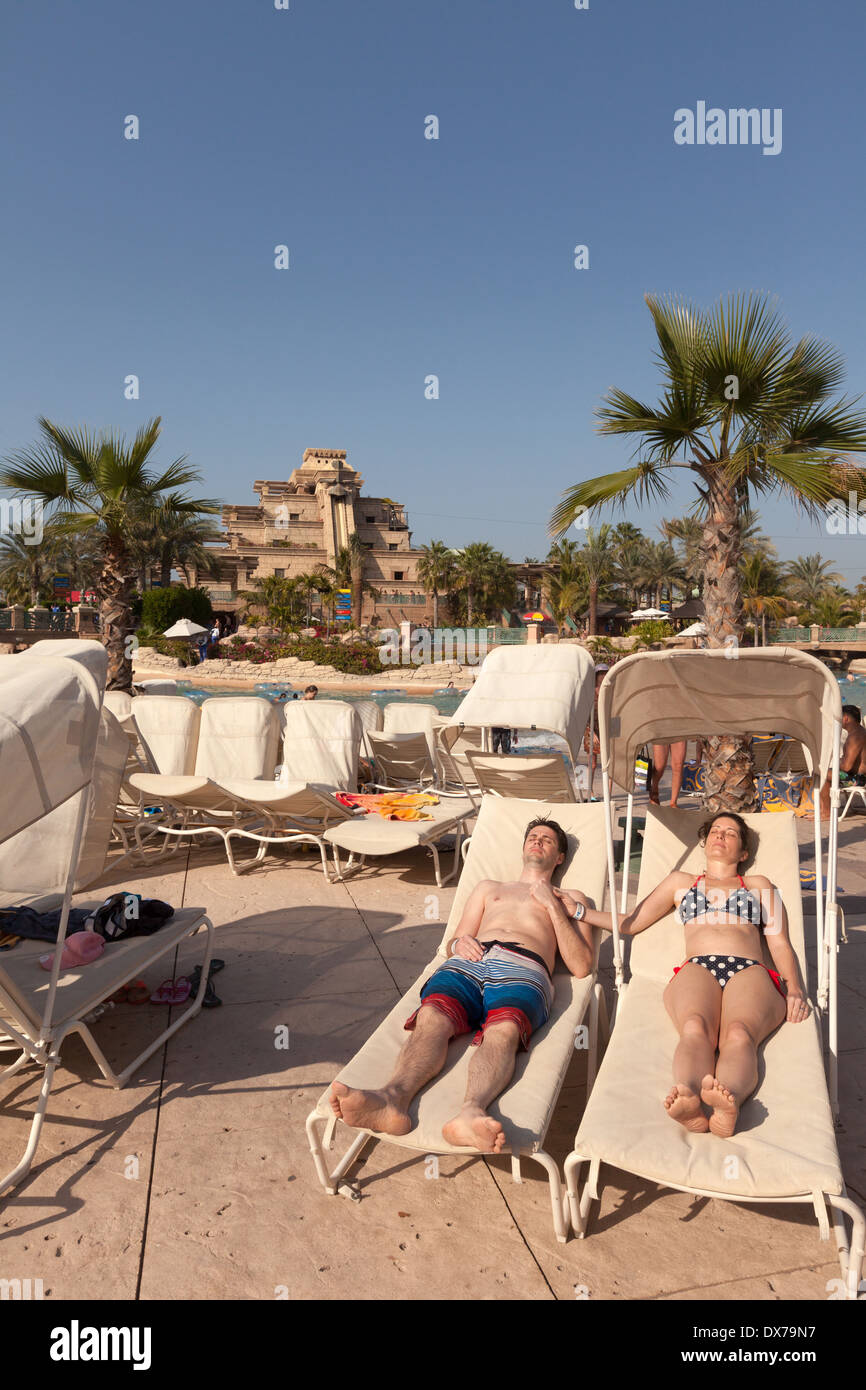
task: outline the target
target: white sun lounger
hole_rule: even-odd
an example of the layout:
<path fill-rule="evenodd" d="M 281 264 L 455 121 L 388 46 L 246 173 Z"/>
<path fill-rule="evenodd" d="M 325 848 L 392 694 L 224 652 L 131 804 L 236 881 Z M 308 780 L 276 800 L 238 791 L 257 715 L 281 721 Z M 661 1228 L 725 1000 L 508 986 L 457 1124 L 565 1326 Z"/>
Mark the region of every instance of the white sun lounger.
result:
<path fill-rule="evenodd" d="M 551 802 L 577 802 L 574 783 L 562 758 L 557 754 L 549 755 L 513 756 L 502 754 L 487 754 L 468 751 L 466 755 L 474 780 L 482 792 L 500 796 L 543 800 Z"/>
<path fill-rule="evenodd" d="M 756 1094 L 745 1103 L 733 1138 L 690 1133 L 667 1116 L 662 1103 L 672 1084 L 671 1061 L 678 1037 L 661 1000 L 664 988 L 684 954 L 682 925 L 673 912 L 631 941 L 631 980 L 621 990 L 614 1032 L 565 1168 L 573 1228 L 583 1236 L 603 1162 L 670 1188 L 737 1202 L 805 1203 L 814 1207 L 822 1238 L 829 1238 L 828 1203 L 831 1209 L 841 1267 L 850 1298 L 857 1296 L 866 1232 L 863 1212 L 847 1195 L 839 1161 L 817 1017 L 798 1025 L 783 1023 L 760 1049 L 760 1079 Z M 836 979 L 835 830 L 839 804 L 838 765 L 841 703 L 835 678 L 807 654 L 760 649 L 728 662 L 725 651 L 675 652 L 626 659 L 607 676 L 599 699 L 604 799 L 609 800 L 611 779 L 626 786 L 635 745 L 650 738 L 690 734 L 739 733 L 774 722 L 808 746 L 816 767 L 831 767 L 833 790 L 826 913 L 818 925 L 818 949 L 827 983 L 832 1094 L 835 1090 L 836 1024 Z M 746 816 L 758 835 L 758 851 L 746 870 L 765 875 L 779 888 L 788 914 L 790 935 L 808 991 L 797 841 L 792 814 Z M 639 901 L 673 869 L 699 873 L 705 859 L 696 841 L 704 813 L 650 807 L 644 834 L 639 891 Z M 577 1173 L 587 1161 L 591 1167 L 582 1194 L 578 1194 Z M 844 1219 L 847 1214 L 853 1228 L 849 1248 Z M 612 881 L 612 840 L 607 847 Z"/>
<path fill-rule="evenodd" d="M 525 828 L 539 815 L 553 816 L 568 834 L 572 851 L 560 880 L 564 887 L 578 887 L 600 907 L 604 889 L 604 807 L 564 805 L 484 797 L 443 938 L 433 960 L 364 1046 L 335 1078 L 354 1087 L 377 1088 L 388 1079 L 407 1034 L 403 1024 L 418 1006 L 422 984 L 447 958 L 448 944 L 458 927 L 468 895 L 481 879 L 511 880 L 519 875 Z M 575 1047 L 586 1041 L 589 1051 L 589 1085 L 595 1069 L 598 1036 L 606 1037 L 606 1015 L 602 990 L 594 974 L 580 980 L 570 975 L 560 961 L 554 976 L 555 998 L 549 1022 L 532 1038 L 528 1052 L 519 1052 L 512 1082 L 489 1110 L 503 1124 L 514 1177 L 519 1181 L 521 1156 L 535 1158 L 547 1171 L 556 1239 L 566 1240 L 563 1197 L 557 1165 L 542 1146 Z M 408 1135 L 397 1137 L 357 1130 L 345 1155 L 329 1173 L 323 1150 L 331 1147 L 337 1122 L 329 1105 L 330 1085 L 308 1118 L 307 1130 L 317 1174 L 327 1193 L 335 1194 L 372 1136 L 419 1154 L 474 1154 L 475 1150 L 450 1146 L 442 1136 L 442 1126 L 458 1112 L 464 1098 L 471 1040 L 466 1037 L 451 1042 L 445 1069 L 415 1099 L 411 1108 L 414 1125 Z M 589 1013 L 586 1037 L 577 1032 Z"/>
<path fill-rule="evenodd" d="M 17 1059 L 1 1073 L 9 1078 L 31 1063 L 43 1068 L 43 1082 L 25 1150 L 20 1162 L 0 1179 L 0 1193 L 20 1182 L 33 1162 L 63 1041 L 78 1031 L 108 1081 L 121 1088 L 143 1062 L 200 1009 L 207 983 L 212 927 L 202 909 L 185 909 L 153 935 L 107 945 L 100 959 L 83 968 L 63 970 L 61 964 L 74 882 L 81 876 L 80 861 L 95 784 L 95 763 L 101 727 L 101 707 L 108 657 L 99 643 L 80 641 L 66 657 L 30 652 L 5 662 L 0 670 L 0 756 L 5 792 L 0 813 L 0 843 L 17 845 L 14 877 L 8 863 L 0 863 L 0 906 L 28 904 L 42 910 L 61 907 L 61 919 L 56 948 L 29 941 L 20 943 L 0 965 L 0 1023 L 9 1041 L 21 1049 Z M 88 1012 L 202 926 L 207 930 L 200 989 L 189 1007 L 119 1073 L 109 1064 L 83 1019 Z M 58 811 L 66 812 L 62 840 L 67 866 L 59 894 L 54 856 L 46 853 L 41 830 L 48 821 L 56 825 Z M 38 957 L 53 949 L 55 960 L 50 972 L 41 970 Z"/>
<path fill-rule="evenodd" d="M 210 834 L 224 838 L 225 830 L 255 819 L 255 810 L 227 791 L 223 783 L 231 779 L 273 781 L 280 727 L 278 711 L 268 700 L 250 697 L 208 699 L 198 708 L 185 697 L 146 696 L 136 703 L 135 717 L 141 736 L 160 773 L 133 773 L 128 780 L 145 802 L 162 806 L 163 814 L 155 826 L 167 839 Z M 154 825 L 143 820 L 150 830 Z"/>
<path fill-rule="evenodd" d="M 319 848 L 324 874 L 329 874 L 322 834 L 329 824 L 351 819 L 353 813 L 335 800 L 334 790 L 356 790 L 361 726 L 356 712 L 348 702 L 293 702 L 278 709 L 264 699 L 208 699 L 203 705 L 193 775 L 134 774 L 129 781 L 143 796 L 170 808 L 173 818 L 156 826 L 167 838 L 209 834 L 221 837 L 233 872 L 240 873 L 262 862 L 270 844 L 311 843 Z M 246 863 L 237 862 L 231 842 L 235 837 L 252 839 L 260 845 L 255 856 Z M 276 747 L 281 722 L 283 726 L 283 758 L 279 781 L 275 781 Z"/>

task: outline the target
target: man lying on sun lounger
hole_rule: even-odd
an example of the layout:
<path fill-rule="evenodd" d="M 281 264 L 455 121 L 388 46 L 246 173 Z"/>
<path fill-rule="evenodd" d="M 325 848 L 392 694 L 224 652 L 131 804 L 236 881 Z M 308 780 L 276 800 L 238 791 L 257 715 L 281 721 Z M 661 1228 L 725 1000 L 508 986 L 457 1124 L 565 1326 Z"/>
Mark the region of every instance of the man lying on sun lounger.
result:
<path fill-rule="evenodd" d="M 334 1081 L 330 1097 L 333 1111 L 349 1125 L 398 1136 L 411 1131 L 409 1106 L 416 1093 L 443 1069 L 451 1037 L 477 1030 L 472 1042 L 479 1048 L 471 1060 L 463 1109 L 441 1131 L 449 1144 L 498 1153 L 506 1142 L 503 1127 L 486 1109 L 505 1088 L 512 1077 L 518 1047 L 527 1048 L 531 1034 L 547 1022 L 554 993 L 551 976 L 558 950 L 572 976 L 585 978 L 592 970 L 591 924 L 596 915 L 580 892 L 562 893 L 550 885 L 553 874 L 564 861 L 568 839 L 558 823 L 540 818 L 529 824 L 523 843 L 523 870 L 517 882 L 480 881 L 469 896 L 457 932 L 450 942 L 451 960 L 434 972 L 421 989 L 421 1006 L 404 1025 L 412 1033 L 401 1051 L 393 1074 L 382 1090 L 364 1091 Z"/>

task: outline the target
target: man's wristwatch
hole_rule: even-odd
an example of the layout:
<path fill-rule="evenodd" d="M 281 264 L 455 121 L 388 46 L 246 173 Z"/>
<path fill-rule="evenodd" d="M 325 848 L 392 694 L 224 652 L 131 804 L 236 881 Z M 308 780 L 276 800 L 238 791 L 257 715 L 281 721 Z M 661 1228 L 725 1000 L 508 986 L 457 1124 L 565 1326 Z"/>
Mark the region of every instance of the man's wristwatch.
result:
<path fill-rule="evenodd" d="M 578 902 L 574 912 L 572 915 L 572 920 L 578 922 L 582 920 L 586 913 L 586 908 L 585 904 Z"/>

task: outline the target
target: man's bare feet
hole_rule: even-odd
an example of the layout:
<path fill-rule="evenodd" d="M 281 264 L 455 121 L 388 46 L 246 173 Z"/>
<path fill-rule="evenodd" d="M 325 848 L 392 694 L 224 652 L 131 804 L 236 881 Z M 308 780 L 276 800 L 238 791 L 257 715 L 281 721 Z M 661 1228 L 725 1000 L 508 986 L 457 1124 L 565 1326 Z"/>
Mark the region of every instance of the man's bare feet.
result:
<path fill-rule="evenodd" d="M 457 1116 L 443 1126 L 442 1132 L 445 1139 L 456 1146 L 473 1148 L 483 1152 L 498 1153 L 505 1145 L 505 1135 L 502 1125 L 478 1106 L 465 1105 Z"/>
<path fill-rule="evenodd" d="M 701 1100 L 691 1089 L 678 1083 L 672 1089 L 664 1103 L 670 1116 L 691 1132 L 707 1132 L 709 1128 L 708 1120 L 701 1107 Z"/>
<path fill-rule="evenodd" d="M 332 1111 L 348 1125 L 394 1135 L 404 1135 L 412 1129 L 412 1122 L 407 1112 L 399 1107 L 387 1090 L 368 1091 L 351 1088 L 336 1080 L 332 1085 L 330 1101 Z"/>
<path fill-rule="evenodd" d="M 719 1083 L 715 1077 L 708 1075 L 703 1079 L 701 1086 L 701 1100 L 713 1109 L 713 1113 L 709 1120 L 709 1130 L 720 1137 L 728 1138 L 733 1135 L 737 1121 L 739 1107 L 731 1092 Z"/>

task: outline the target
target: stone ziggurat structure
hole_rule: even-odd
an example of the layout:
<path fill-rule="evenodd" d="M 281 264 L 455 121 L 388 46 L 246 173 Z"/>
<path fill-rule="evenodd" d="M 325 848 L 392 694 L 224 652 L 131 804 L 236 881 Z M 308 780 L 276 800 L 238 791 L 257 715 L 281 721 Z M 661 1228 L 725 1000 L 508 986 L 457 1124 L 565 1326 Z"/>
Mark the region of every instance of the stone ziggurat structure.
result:
<path fill-rule="evenodd" d="M 334 570 L 338 554 L 355 532 L 369 551 L 363 578 L 379 592 L 378 600 L 365 591 L 360 622 L 388 627 L 407 620 L 419 623 L 430 619 L 433 607 L 416 572 L 422 552 L 413 548 L 404 506 L 389 499 L 362 496 L 363 479 L 347 461 L 346 450 L 305 449 L 301 467 L 292 471 L 288 481 L 255 481 L 254 486 L 260 505 L 226 505 L 221 515 L 228 545 L 214 550 L 210 573 L 194 572 L 191 580 L 209 591 L 215 610 L 229 615 L 243 607 L 237 593 L 251 588 L 254 580 L 272 575 L 291 579 L 324 565 Z"/>

